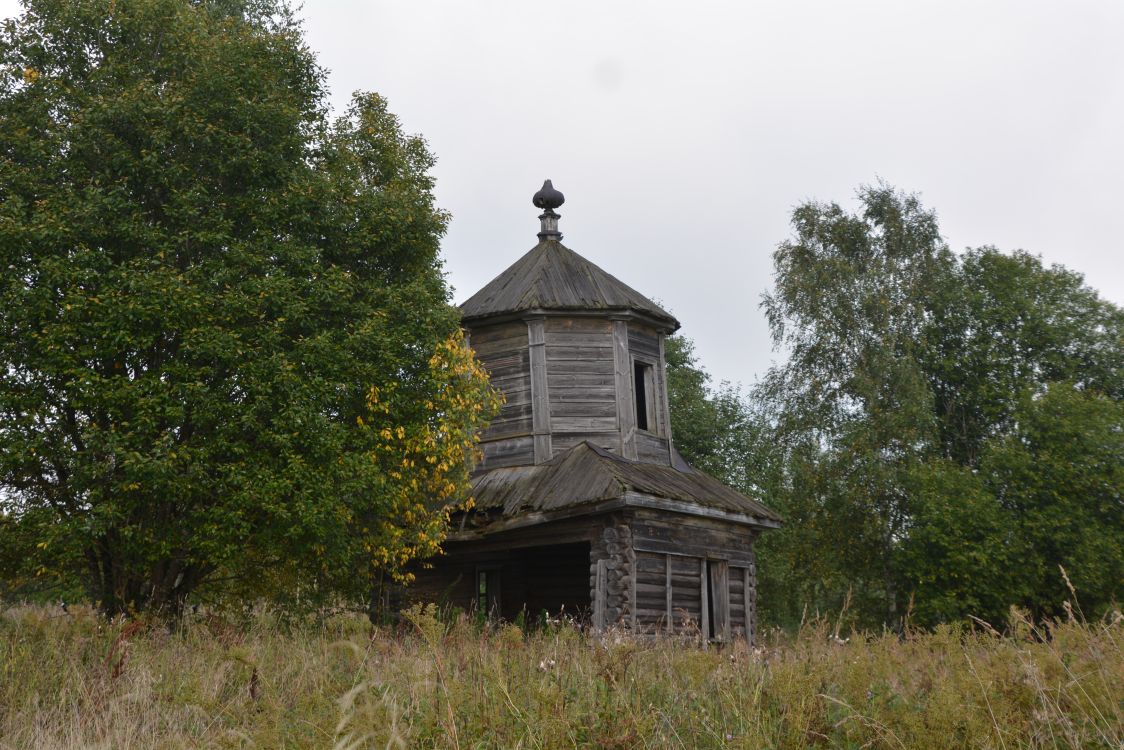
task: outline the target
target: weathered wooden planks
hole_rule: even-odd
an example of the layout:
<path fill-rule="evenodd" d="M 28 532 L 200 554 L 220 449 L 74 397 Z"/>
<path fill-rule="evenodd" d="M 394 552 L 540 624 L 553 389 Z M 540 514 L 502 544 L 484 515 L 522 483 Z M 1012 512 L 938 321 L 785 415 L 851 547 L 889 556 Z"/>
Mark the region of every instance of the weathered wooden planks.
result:
<path fill-rule="evenodd" d="M 636 418 L 632 387 L 632 365 L 628 350 L 628 331 L 627 320 L 612 320 L 613 354 L 613 369 L 615 381 L 618 424 L 620 432 L 620 455 L 630 459 L 637 459 L 635 439 L 636 429 Z"/>
<path fill-rule="evenodd" d="M 534 460 L 536 464 L 550 460 L 553 455 L 551 447 L 551 427 L 549 409 L 549 398 L 547 374 L 544 322 L 543 318 L 532 318 L 527 321 L 530 356 L 530 371 L 533 431 L 534 435 Z"/>
<path fill-rule="evenodd" d="M 637 457 L 640 461 L 670 465 L 669 440 L 639 431 L 635 438 Z"/>

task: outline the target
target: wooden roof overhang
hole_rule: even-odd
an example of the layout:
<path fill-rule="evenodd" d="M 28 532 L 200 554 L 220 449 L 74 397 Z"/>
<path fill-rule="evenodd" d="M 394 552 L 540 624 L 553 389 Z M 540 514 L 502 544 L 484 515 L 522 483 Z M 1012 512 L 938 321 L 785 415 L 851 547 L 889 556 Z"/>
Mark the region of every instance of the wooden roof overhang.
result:
<path fill-rule="evenodd" d="M 527 512 L 496 520 L 478 528 L 460 528 L 447 534 L 446 541 L 461 542 L 484 538 L 491 535 L 555 521 L 584 516 L 594 516 L 630 508 L 648 508 L 688 516 L 723 521 L 755 528 L 780 528 L 782 523 L 776 520 L 742 514 L 724 512 L 698 506 L 694 504 L 636 493 L 627 492 L 619 498 L 583 506 L 575 506 L 554 511 Z"/>
<path fill-rule="evenodd" d="M 610 308 L 591 310 L 584 308 L 530 308 L 514 312 L 473 316 L 462 315 L 462 326 L 469 329 L 482 324 L 491 325 L 537 318 L 545 318 L 549 317 L 617 319 L 632 321 L 648 326 L 665 333 L 670 334 L 679 329 L 680 325 L 676 320 L 673 326 L 665 319 L 654 316 L 644 311 L 626 308 Z"/>
<path fill-rule="evenodd" d="M 678 466 L 641 462 L 623 458 L 585 441 L 544 464 L 501 468 L 482 473 L 473 478 L 475 510 L 460 517 L 457 530 L 448 535 L 448 541 L 465 541 L 509 530 L 585 515 L 596 515 L 628 508 L 647 508 L 688 517 L 708 518 L 760 529 L 781 527 L 782 519 L 775 512 L 759 502 L 682 463 Z"/>

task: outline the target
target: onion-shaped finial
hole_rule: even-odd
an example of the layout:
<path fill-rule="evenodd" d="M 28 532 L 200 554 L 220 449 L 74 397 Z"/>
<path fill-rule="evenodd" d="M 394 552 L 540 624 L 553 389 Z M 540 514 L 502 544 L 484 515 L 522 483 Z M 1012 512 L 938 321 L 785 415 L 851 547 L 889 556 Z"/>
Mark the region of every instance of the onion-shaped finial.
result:
<path fill-rule="evenodd" d="M 538 208 L 550 211 L 559 207 L 563 204 L 565 200 L 564 195 L 553 187 L 551 180 L 547 179 L 540 190 L 533 195 L 533 205 Z"/>

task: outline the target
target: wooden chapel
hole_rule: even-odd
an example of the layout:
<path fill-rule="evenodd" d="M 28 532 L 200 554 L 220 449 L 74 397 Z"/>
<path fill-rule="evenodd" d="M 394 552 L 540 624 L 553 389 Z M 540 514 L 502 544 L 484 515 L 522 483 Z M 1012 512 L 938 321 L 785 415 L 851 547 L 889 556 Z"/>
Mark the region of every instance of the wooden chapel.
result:
<path fill-rule="evenodd" d="M 671 314 L 562 244 L 556 210 L 565 200 L 548 179 L 532 201 L 542 211 L 538 244 L 461 306 L 463 325 L 474 351 L 507 401 L 481 437 L 483 456 L 473 476 L 474 509 L 454 519 L 443 554 L 418 572 L 409 597 L 480 610 L 505 618 L 565 613 L 588 620 L 594 628 L 619 627 L 638 634 L 699 632 L 712 640 L 754 639 L 756 595 L 755 539 L 762 531 L 780 526 L 781 518 L 768 507 L 689 466 L 675 450 L 670 429 L 663 341 L 680 326 Z"/>

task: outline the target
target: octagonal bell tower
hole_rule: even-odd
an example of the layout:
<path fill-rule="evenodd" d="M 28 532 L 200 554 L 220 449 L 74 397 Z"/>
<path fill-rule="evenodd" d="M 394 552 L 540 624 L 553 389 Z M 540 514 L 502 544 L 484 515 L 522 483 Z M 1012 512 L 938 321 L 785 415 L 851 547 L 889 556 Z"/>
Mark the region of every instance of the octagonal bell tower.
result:
<path fill-rule="evenodd" d="M 494 386 L 503 392 L 507 402 L 480 439 L 484 457 L 477 470 L 544 463 L 584 441 L 632 460 L 669 465 L 673 462 L 663 341 L 680 326 L 677 320 L 649 299 L 562 244 L 557 211 L 565 197 L 547 180 L 532 202 L 541 212 L 538 244 L 461 306 L 463 325 L 477 355 L 489 372 Z"/>

